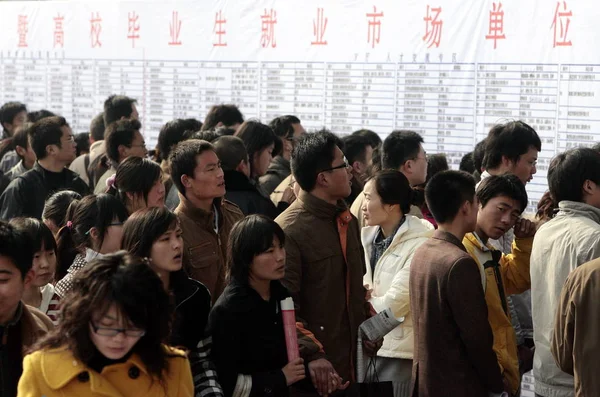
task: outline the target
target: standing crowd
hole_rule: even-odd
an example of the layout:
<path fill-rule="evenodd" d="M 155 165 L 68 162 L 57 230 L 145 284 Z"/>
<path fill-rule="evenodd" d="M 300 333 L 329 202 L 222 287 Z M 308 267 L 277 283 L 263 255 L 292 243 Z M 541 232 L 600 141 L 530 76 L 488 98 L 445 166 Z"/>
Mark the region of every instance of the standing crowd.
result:
<path fill-rule="evenodd" d="M 540 200 L 535 215 L 523 215 L 531 204 L 524 186 L 533 179 L 542 142 L 534 129 L 520 120 L 492 126 L 487 138 L 461 159 L 460 171 L 451 170 L 444 154 L 426 154 L 422 136 L 410 130 L 394 130 L 383 140 L 373 131 L 363 129 L 342 137 L 326 130 L 307 133 L 295 115 L 276 117 L 268 124 L 245 118 L 235 105 L 214 105 L 203 121 L 176 118 L 162 126 L 155 149 L 147 150 L 134 98 L 114 94 L 106 99 L 103 111 L 92 120 L 89 132 L 75 136 L 66 119 L 47 110 L 28 112 L 27 105 L 12 101 L 0 107 L 0 270 L 0 396 L 188 396 L 207 397 L 310 396 L 453 397 L 521 396 L 521 376 L 533 369 L 537 397 L 600 396 L 600 381 L 594 375 L 593 357 L 599 354 L 596 304 L 600 292 L 600 147 L 571 149 L 554 157 L 548 168 L 548 190 Z M 364 324 L 385 317 L 392 324 L 383 337 L 368 339 Z M 295 309 L 295 343 L 286 330 L 282 301 L 292 297 Z M 369 382 L 382 387 L 367 395 Z"/>

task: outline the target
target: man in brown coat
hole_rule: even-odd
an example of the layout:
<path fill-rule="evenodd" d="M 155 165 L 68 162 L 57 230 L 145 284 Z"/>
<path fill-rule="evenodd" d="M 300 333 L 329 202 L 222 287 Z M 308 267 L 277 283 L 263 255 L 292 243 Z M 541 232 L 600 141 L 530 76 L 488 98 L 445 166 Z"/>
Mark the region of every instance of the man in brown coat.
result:
<path fill-rule="evenodd" d="M 23 358 L 29 348 L 41 337 L 53 328 L 51 320 L 37 309 L 26 306 L 21 300 L 25 287 L 33 280 L 34 275 L 31 269 L 33 260 L 33 250 L 26 236 L 16 230 L 10 225 L 0 220 L 0 396 L 7 397 L 13 397 L 17 395 L 17 386 L 22 373 L 22 364 Z"/>
<path fill-rule="evenodd" d="M 600 353 L 598 342 L 600 335 L 600 325 L 598 307 L 598 303 L 600 296 L 600 259 L 596 259 L 573 270 L 568 277 L 563 287 L 558 307 L 551 344 L 551 351 L 557 364 L 562 371 L 575 377 L 575 397 L 600 396 L 600 379 L 598 375 L 597 358 Z"/>
<path fill-rule="evenodd" d="M 184 246 L 183 267 L 190 277 L 203 283 L 210 291 L 214 303 L 225 288 L 226 259 L 229 234 L 234 224 L 245 216 L 236 205 L 223 199 L 225 192 L 224 174 L 213 146 L 207 141 L 193 139 L 179 143 L 170 153 L 171 177 L 179 192 L 180 203 L 174 212 L 178 215 L 183 233 Z"/>
<path fill-rule="evenodd" d="M 478 204 L 475 195 L 475 181 L 469 174 L 457 171 L 446 171 L 438 174 L 429 181 L 425 193 L 428 206 L 439 227 L 432 238 L 421 246 L 415 253 L 410 269 L 410 297 L 414 331 L 414 350 L 412 396 L 427 397 L 487 397 L 489 393 L 501 393 L 504 388 L 501 374 L 493 348 L 493 336 L 489 324 L 484 292 L 482 287 L 480 269 L 461 243 L 466 233 L 474 231 L 477 220 Z"/>
<path fill-rule="evenodd" d="M 322 344 L 327 358 L 344 380 L 353 380 L 356 361 L 357 334 L 359 325 L 367 318 L 365 291 L 362 281 L 365 270 L 364 258 L 357 221 L 350 213 L 343 200 L 350 194 L 351 170 L 340 148 L 341 140 L 327 131 L 305 136 L 297 143 L 292 155 L 292 173 L 302 189 L 297 200 L 275 220 L 286 233 L 285 249 L 287 254 L 286 271 L 283 283 L 290 292 L 296 305 L 296 313 L 306 329 Z M 309 368 L 313 374 L 311 366 L 319 363 L 310 362 Z M 367 349 L 375 350 L 375 346 L 369 345 Z"/>

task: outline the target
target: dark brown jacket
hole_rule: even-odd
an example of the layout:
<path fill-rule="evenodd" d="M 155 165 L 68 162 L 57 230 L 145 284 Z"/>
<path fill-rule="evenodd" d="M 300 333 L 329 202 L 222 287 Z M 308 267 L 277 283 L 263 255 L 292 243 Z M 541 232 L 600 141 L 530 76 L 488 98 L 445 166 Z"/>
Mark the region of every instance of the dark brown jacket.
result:
<path fill-rule="evenodd" d="M 433 237 L 419 247 L 415 253 L 410 270 L 410 297 L 414 331 L 414 353 L 412 387 L 412 396 L 427 397 L 485 397 L 490 392 L 499 393 L 503 391 L 502 379 L 496 356 L 493 350 L 493 336 L 489 325 L 487 309 L 479 268 L 460 241 L 452 234 L 438 230 L 434 233 Z"/>
<path fill-rule="evenodd" d="M 327 357 L 341 376 L 345 379 L 352 380 L 355 363 L 358 327 L 366 319 L 365 302 L 365 290 L 362 282 L 365 271 L 364 256 L 356 217 L 351 217 L 347 231 L 347 253 L 348 263 L 344 260 L 337 225 L 336 216 L 346 210 L 345 204 L 341 201 L 339 206 L 335 206 L 302 191 L 295 202 L 275 220 L 284 230 L 286 237 L 285 245 L 287 256 L 285 279 L 281 280 L 292 296 L 296 305 L 296 314 L 307 330 L 313 333 L 317 340 L 321 342 Z"/>
<path fill-rule="evenodd" d="M 214 204 L 218 214 L 218 233 L 215 233 L 214 216 L 214 211 L 208 212 L 195 207 L 183 196 L 179 193 L 180 203 L 175 212 L 179 219 L 183 233 L 184 246 L 183 267 L 189 277 L 201 282 L 210 290 L 213 304 L 225 289 L 225 282 L 227 246 L 230 232 L 234 224 L 245 216 L 236 205 L 223 199 L 216 199 Z"/>

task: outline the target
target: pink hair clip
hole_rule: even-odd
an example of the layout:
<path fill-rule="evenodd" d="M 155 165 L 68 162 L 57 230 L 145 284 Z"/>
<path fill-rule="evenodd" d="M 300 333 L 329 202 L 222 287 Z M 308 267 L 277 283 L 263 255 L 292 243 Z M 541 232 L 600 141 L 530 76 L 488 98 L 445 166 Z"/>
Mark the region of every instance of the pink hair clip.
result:
<path fill-rule="evenodd" d="M 111 175 L 106 181 L 106 186 L 109 188 L 115 188 L 115 186 L 116 174 Z"/>
<path fill-rule="evenodd" d="M 72 221 L 67 221 L 66 226 L 70 229 L 71 229 L 73 225 Z"/>

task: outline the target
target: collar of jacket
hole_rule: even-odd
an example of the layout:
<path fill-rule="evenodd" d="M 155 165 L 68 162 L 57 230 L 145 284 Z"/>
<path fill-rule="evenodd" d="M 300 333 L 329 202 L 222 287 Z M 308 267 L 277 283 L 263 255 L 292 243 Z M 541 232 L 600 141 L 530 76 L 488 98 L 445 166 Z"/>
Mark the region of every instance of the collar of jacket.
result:
<path fill-rule="evenodd" d="M 475 232 L 465 234 L 465 239 L 471 244 L 479 250 L 483 252 L 490 252 L 493 260 L 497 263 L 499 263 L 502 257 L 502 252 L 496 248 L 488 242 L 485 246 L 480 238 Z M 485 264 L 480 264 L 483 265 Z"/>
<path fill-rule="evenodd" d="M 281 156 L 276 156 L 272 161 L 269 166 L 267 172 L 267 173 L 282 174 L 289 174 L 291 171 L 290 161 L 287 160 Z"/>
<path fill-rule="evenodd" d="M 41 337 L 45 335 L 51 328 L 51 322 L 49 318 L 46 318 L 46 324 L 40 317 L 47 317 L 35 308 L 29 307 L 25 304 L 21 304 L 22 310 L 21 326 L 22 338 L 22 344 L 24 353 L 30 347 Z"/>
<path fill-rule="evenodd" d="M 234 170 L 229 170 L 224 172 L 225 185 L 228 191 L 256 191 L 257 189 L 247 176 L 241 172 Z"/>
<path fill-rule="evenodd" d="M 64 176 L 65 180 L 75 180 L 77 176 L 77 174 L 65 167 L 61 172 L 55 172 L 47 170 L 40 165 L 38 161 L 36 161 L 33 166 L 31 170 L 33 170 L 39 173 L 44 177 L 48 174 L 54 174 L 58 175 L 61 174 Z"/>
<path fill-rule="evenodd" d="M 439 240 L 445 241 L 452 244 L 456 246 L 465 252 L 467 252 L 466 248 L 464 246 L 460 240 L 455 236 L 452 234 L 448 232 L 442 231 L 438 229 L 434 233 L 432 237 L 433 238 Z"/>
<path fill-rule="evenodd" d="M 397 245 L 411 239 L 426 237 L 430 237 L 433 235 L 434 227 L 429 222 L 407 214 L 404 221 L 397 230 L 391 243 L 387 250 L 393 249 Z M 364 226 L 361 231 L 361 240 L 364 247 L 371 247 L 374 240 L 380 228 L 379 226 Z"/>
<path fill-rule="evenodd" d="M 590 205 L 581 202 L 577 202 L 564 200 L 558 203 L 559 209 L 557 216 L 574 216 L 572 215 L 588 218 L 599 224 L 600 224 L 600 209 Z"/>
<path fill-rule="evenodd" d="M 247 283 L 232 281 L 223 294 L 224 296 L 223 301 L 230 301 L 231 299 L 235 299 L 232 309 L 240 313 L 246 313 L 256 306 L 257 303 L 263 303 L 265 302 L 258 292 L 255 290 Z M 279 280 L 272 280 L 270 283 L 271 300 L 275 299 L 278 302 L 290 296 L 289 292 L 285 289 Z"/>
<path fill-rule="evenodd" d="M 100 389 L 101 385 L 104 389 L 106 382 L 101 380 L 99 376 L 85 365 L 74 357 L 70 350 L 66 348 L 60 348 L 56 349 L 51 349 L 46 351 L 42 358 L 41 364 L 42 372 L 46 382 L 51 389 L 56 390 L 62 388 L 82 372 L 88 372 L 90 379 L 92 391 Z M 145 365 L 138 355 L 134 353 L 130 357 L 126 362 L 110 365 L 104 368 L 102 372 L 105 372 L 108 368 L 122 366 L 124 371 L 134 365 L 145 374 L 148 375 Z"/>
<path fill-rule="evenodd" d="M 301 190 L 299 194 L 298 200 L 307 211 L 319 218 L 330 220 L 334 219 L 338 214 L 347 210 L 348 208 L 344 200 L 339 200 L 337 205 L 333 205 L 305 191 Z"/>
<path fill-rule="evenodd" d="M 183 270 L 179 270 L 171 274 L 171 285 L 175 299 L 176 309 L 184 303 L 195 295 L 198 291 L 199 287 L 192 282 L 187 276 Z"/>
<path fill-rule="evenodd" d="M 179 207 L 181 212 L 193 220 L 203 225 L 210 230 L 214 230 L 214 212 L 212 211 L 208 212 L 202 209 L 196 207 L 184 196 L 179 192 L 180 203 Z M 212 202 L 218 213 L 219 227 L 219 231 L 223 223 L 222 208 L 224 198 L 215 198 Z"/>

